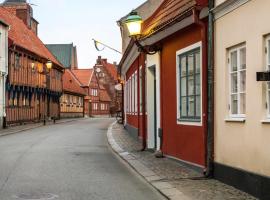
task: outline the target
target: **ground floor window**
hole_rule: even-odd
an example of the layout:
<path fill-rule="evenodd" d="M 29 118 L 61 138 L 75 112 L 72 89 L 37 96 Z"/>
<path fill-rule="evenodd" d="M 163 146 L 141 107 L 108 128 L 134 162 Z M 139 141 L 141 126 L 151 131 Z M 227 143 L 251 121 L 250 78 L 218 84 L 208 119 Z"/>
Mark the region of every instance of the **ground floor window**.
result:
<path fill-rule="evenodd" d="M 246 109 L 246 47 L 244 46 L 240 46 L 229 50 L 228 56 L 229 56 L 228 60 L 229 68 L 229 77 L 230 97 L 230 105 L 229 103 L 230 115 L 233 117 L 245 117 Z"/>
<path fill-rule="evenodd" d="M 198 43 L 177 52 L 178 61 L 177 72 L 178 70 L 177 77 L 177 87 L 178 93 L 177 97 L 178 109 L 178 121 L 197 122 L 201 122 L 201 63 L 201 43 Z"/>

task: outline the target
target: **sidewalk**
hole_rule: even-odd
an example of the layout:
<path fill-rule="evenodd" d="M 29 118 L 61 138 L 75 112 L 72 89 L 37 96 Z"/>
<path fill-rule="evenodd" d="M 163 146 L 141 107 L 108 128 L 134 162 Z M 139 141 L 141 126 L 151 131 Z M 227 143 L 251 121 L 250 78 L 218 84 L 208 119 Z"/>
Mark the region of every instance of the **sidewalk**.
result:
<path fill-rule="evenodd" d="M 6 129 L 0 129 L 0 137 L 3 136 L 17 133 L 33 129 L 38 128 L 44 126 L 43 122 L 41 123 L 34 123 L 23 125 L 13 126 L 9 127 Z M 71 122 L 84 119 L 85 118 L 72 118 L 70 119 L 66 119 L 56 120 L 56 122 L 55 124 L 58 124 Z M 50 122 L 46 122 L 46 126 L 54 124 L 53 121 L 48 121 Z"/>
<path fill-rule="evenodd" d="M 213 179 L 207 179 L 203 177 L 198 173 L 190 169 L 171 159 L 166 158 L 158 159 L 151 152 L 145 151 L 144 152 L 140 151 L 142 145 L 136 139 L 132 138 L 122 126 L 114 122 L 109 128 L 107 134 L 109 143 L 115 152 L 154 187 L 169 199 L 176 200 L 255 200 L 256 198 L 225 184 Z"/>

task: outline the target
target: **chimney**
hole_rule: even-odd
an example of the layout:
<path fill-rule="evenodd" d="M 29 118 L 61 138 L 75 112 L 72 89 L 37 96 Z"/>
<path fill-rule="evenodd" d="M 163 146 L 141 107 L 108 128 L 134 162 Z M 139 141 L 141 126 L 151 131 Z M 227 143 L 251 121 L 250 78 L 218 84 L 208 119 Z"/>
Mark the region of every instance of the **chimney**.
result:
<path fill-rule="evenodd" d="M 101 65 L 102 63 L 102 57 L 100 56 L 98 56 L 98 58 L 96 62 L 97 65 Z"/>
<path fill-rule="evenodd" d="M 23 21 L 26 26 L 30 29 L 37 35 L 38 35 L 38 24 L 39 24 L 33 17 L 33 11 L 32 7 L 28 4 L 26 0 L 7 0 L 3 2 L 2 6 L 4 7 L 15 15 Z"/>

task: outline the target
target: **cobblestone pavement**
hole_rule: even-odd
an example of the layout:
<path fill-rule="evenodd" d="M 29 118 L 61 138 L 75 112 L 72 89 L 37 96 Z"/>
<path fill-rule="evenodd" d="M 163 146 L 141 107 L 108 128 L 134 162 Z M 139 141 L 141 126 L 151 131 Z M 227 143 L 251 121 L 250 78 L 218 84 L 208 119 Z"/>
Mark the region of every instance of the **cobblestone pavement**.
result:
<path fill-rule="evenodd" d="M 112 136 L 116 143 L 122 148 L 124 152 L 127 152 L 144 165 L 158 175 L 159 179 L 157 181 L 171 184 L 182 193 L 190 199 L 203 200 L 253 200 L 257 199 L 249 195 L 230 186 L 213 179 L 206 179 L 200 174 L 188 168 L 173 160 L 168 158 L 164 158 L 160 159 L 155 157 L 152 152 L 146 151 L 140 151 L 142 147 L 140 142 L 129 135 L 125 129 L 119 124 L 114 124 L 112 127 Z"/>

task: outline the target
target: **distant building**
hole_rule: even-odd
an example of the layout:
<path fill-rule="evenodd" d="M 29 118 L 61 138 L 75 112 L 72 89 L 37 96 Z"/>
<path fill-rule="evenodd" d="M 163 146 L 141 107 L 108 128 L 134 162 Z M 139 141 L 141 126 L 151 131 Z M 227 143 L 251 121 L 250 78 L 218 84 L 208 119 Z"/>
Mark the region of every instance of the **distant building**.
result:
<path fill-rule="evenodd" d="M 73 45 L 73 43 L 69 44 L 47 44 L 46 46 L 57 59 L 60 63 L 62 63 L 65 68 L 68 69 L 78 69 L 77 50 L 76 46 Z"/>
<path fill-rule="evenodd" d="M 95 73 L 99 83 L 100 84 L 105 88 L 111 100 L 110 107 L 111 114 L 114 114 L 116 111 L 121 110 L 121 91 L 117 91 L 115 88 L 115 87 L 118 83 L 117 74 L 117 64 L 115 63 L 112 64 L 107 62 L 107 59 L 101 58 L 101 56 L 99 56 L 94 67 Z"/>
<path fill-rule="evenodd" d="M 71 70 L 66 69 L 64 74 L 63 77 L 63 95 L 61 96 L 60 103 L 61 113 L 60 111 L 61 117 L 62 118 L 69 118 L 84 117 L 84 98 L 86 94 L 85 90 L 82 88 L 80 83 L 75 76 L 71 71 Z"/>
<path fill-rule="evenodd" d="M 4 124 L 4 118 L 6 115 L 5 109 L 6 105 L 5 97 L 6 87 L 6 80 L 8 73 L 8 27 L 9 27 L 5 22 L 1 21 L 0 22 L 0 33 L 1 31 L 0 38 L 1 43 L 0 46 L 0 59 L 1 57 L 0 66 L 0 130 Z"/>
<path fill-rule="evenodd" d="M 93 69 L 78 69 L 76 70 L 72 70 L 73 73 L 77 79 L 81 84 L 81 87 L 84 88 L 84 89 L 87 94 L 87 96 L 85 96 L 84 103 L 84 112 L 86 117 L 94 117 L 108 115 L 110 114 L 110 104 L 111 100 L 105 88 L 99 83 L 95 73 Z"/>

